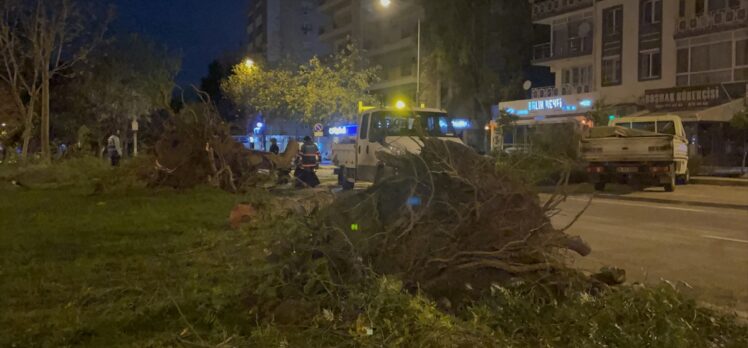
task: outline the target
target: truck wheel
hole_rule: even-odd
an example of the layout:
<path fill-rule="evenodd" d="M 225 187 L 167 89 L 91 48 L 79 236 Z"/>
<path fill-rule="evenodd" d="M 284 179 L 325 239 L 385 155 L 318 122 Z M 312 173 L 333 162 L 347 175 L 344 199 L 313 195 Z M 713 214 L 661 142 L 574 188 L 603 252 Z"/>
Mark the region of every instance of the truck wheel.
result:
<path fill-rule="evenodd" d="M 674 192 L 676 187 L 676 175 L 671 170 L 670 181 L 670 182 L 664 185 L 664 188 L 666 192 Z"/>
<path fill-rule="evenodd" d="M 599 182 L 595 183 L 594 187 L 596 191 L 603 192 L 605 190 L 606 184 L 605 182 Z"/>
<path fill-rule="evenodd" d="M 679 185 L 688 185 L 690 182 L 690 173 L 688 170 L 685 175 L 678 176 L 678 180 L 677 180 Z"/>
<path fill-rule="evenodd" d="M 347 171 L 345 167 L 341 167 L 339 168 L 338 179 L 338 183 L 342 188 L 344 190 L 352 190 L 354 187 L 354 182 L 349 181 L 347 177 Z"/>

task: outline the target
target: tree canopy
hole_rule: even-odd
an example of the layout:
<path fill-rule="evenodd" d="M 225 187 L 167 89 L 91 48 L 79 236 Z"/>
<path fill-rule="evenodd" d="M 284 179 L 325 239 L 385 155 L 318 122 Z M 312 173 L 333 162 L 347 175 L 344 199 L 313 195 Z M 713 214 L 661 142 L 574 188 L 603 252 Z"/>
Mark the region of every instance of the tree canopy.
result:
<path fill-rule="evenodd" d="M 240 63 L 234 67 L 234 73 L 221 85 L 224 92 L 236 103 L 255 111 L 269 112 L 274 115 L 292 117 L 308 122 L 324 121 L 333 118 L 350 118 L 356 114 L 358 102 L 373 103 L 375 99 L 367 91 L 370 85 L 378 80 L 377 74 L 378 69 L 367 66 L 359 51 L 350 45 L 348 49 L 325 59 L 313 58 L 308 62 L 294 69 L 265 67 L 260 65 Z"/>
<path fill-rule="evenodd" d="M 423 75 L 427 78 L 437 78 L 449 87 L 450 92 L 445 103 L 451 110 L 456 107 L 470 109 L 477 116 L 489 117 L 490 105 L 497 104 L 499 100 L 519 97 L 521 93 L 520 85 L 523 78 L 523 68 L 529 64 L 529 44 L 532 40 L 532 26 L 530 20 L 528 1 L 506 0 L 439 1 L 421 0 L 420 2 L 425 11 L 426 19 L 424 23 L 425 41 L 429 52 L 425 70 L 432 72 Z"/>
<path fill-rule="evenodd" d="M 69 125 L 68 133 L 75 134 L 81 125 L 86 125 L 97 137 L 104 137 L 107 133 L 117 130 L 126 131 L 132 119 L 145 120 L 155 111 L 169 107 L 176 76 L 180 68 L 180 58 L 162 47 L 148 40 L 135 35 L 116 38 L 100 48 L 76 69 L 76 77 L 59 87 L 60 95 L 57 99 L 57 113 L 64 119 L 60 123 Z"/>

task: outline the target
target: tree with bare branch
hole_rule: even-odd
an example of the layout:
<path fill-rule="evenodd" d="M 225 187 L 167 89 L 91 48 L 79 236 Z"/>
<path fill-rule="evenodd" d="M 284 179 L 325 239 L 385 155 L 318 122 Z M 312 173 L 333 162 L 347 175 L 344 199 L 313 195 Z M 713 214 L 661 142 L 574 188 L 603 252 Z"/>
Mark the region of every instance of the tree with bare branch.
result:
<path fill-rule="evenodd" d="M 39 119 L 42 158 L 46 161 L 51 159 L 50 142 L 50 80 L 56 76 L 65 74 L 72 66 L 85 59 L 94 47 L 102 41 L 111 15 L 100 16 L 97 8 L 82 4 L 75 0 L 3 0 L 0 4 L 0 65 L 0 79 L 8 86 L 16 107 L 24 120 L 23 147 L 22 159 L 27 159 L 30 140 L 33 135 L 34 124 L 37 114 Z"/>

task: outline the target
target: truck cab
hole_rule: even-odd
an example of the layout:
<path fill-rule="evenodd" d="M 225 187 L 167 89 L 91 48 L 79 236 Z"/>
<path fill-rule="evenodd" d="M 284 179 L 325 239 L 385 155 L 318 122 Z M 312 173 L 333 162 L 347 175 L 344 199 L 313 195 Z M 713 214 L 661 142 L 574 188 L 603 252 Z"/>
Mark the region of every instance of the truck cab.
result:
<path fill-rule="evenodd" d="M 616 182 L 642 186 L 661 186 L 671 193 L 678 181 L 684 184 L 688 182 L 690 175 L 688 171 L 688 142 L 680 116 L 672 115 L 626 117 L 612 120 L 607 127 L 596 127 L 591 129 L 581 145 L 581 157 L 589 163 L 588 172 L 597 190 L 604 190 L 606 184 Z"/>
<path fill-rule="evenodd" d="M 332 150 L 332 159 L 340 184 L 345 187 L 351 187 L 354 182 L 375 182 L 386 175 L 391 174 L 377 158 L 377 154 L 382 151 L 395 154 L 414 153 L 419 153 L 422 145 L 418 136 L 434 137 L 450 141 L 461 142 L 459 131 L 454 125 L 455 120 L 442 110 L 423 108 L 412 109 L 404 108 L 378 108 L 365 111 L 359 114 L 357 122 L 358 130 L 355 143 L 349 144 L 334 144 Z"/>

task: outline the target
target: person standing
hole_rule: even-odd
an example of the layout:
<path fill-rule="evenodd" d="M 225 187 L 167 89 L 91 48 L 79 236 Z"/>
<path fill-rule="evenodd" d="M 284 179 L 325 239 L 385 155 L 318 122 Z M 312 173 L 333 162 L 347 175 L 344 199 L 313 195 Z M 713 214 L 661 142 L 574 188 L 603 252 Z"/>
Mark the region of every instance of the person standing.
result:
<path fill-rule="evenodd" d="M 270 141 L 271 141 L 271 145 L 269 151 L 270 152 L 274 154 L 278 155 L 280 151 L 280 149 L 275 138 L 271 138 Z"/>
<path fill-rule="evenodd" d="M 312 141 L 311 137 L 306 136 L 300 150 L 299 155 L 300 158 L 299 165 L 296 172 L 297 182 L 298 186 L 315 187 L 319 185 L 320 181 L 316 175 L 315 171 L 319 166 L 320 153 L 316 144 Z"/>
<path fill-rule="evenodd" d="M 118 135 L 119 131 L 117 133 L 110 136 L 107 141 L 107 149 L 110 160 L 112 166 L 118 166 L 122 153 L 121 143 L 120 139 Z"/>

